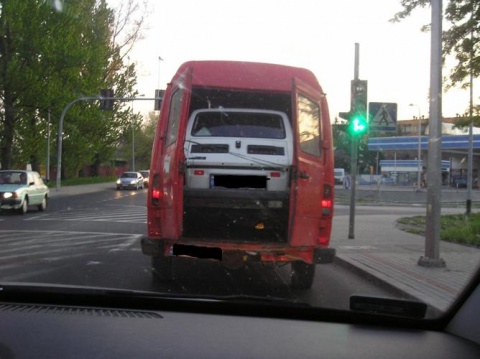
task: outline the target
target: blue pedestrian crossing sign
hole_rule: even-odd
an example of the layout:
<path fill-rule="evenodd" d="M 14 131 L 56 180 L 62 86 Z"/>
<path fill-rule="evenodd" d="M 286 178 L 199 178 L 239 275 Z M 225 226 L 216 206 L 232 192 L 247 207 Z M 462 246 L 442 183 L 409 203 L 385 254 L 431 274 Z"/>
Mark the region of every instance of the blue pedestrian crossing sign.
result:
<path fill-rule="evenodd" d="M 397 131 L 397 103 L 391 103 L 369 102 L 369 131 Z"/>

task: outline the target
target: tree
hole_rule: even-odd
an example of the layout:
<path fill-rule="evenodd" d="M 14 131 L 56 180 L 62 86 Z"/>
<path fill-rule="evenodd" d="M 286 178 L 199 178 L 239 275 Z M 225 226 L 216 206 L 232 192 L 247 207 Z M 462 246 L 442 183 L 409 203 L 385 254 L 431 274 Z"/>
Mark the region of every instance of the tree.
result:
<path fill-rule="evenodd" d="M 50 115 L 54 125 L 67 104 L 79 97 L 97 95 L 101 88 L 114 88 L 117 96 L 135 97 L 136 72 L 134 64 L 125 63 L 126 56 L 135 42 L 139 39 L 144 16 L 135 17 L 133 11 L 138 12 L 138 6 L 131 0 L 122 14 L 125 18 L 120 29 L 117 20 L 121 15 L 108 8 L 105 0 L 67 0 L 63 1 L 27 0 L 8 1 L 0 0 L 0 101 L 3 107 L 0 111 L 0 164 L 4 168 L 23 163 L 37 163 L 39 158 L 45 155 L 47 124 L 45 119 Z M 82 102 L 69 109 L 64 125 L 63 168 L 69 176 L 75 176 L 83 165 L 100 162 L 104 159 L 112 159 L 116 147 L 130 121 L 131 111 L 123 103 L 116 103 L 112 114 L 98 110 L 98 103 Z M 52 126 L 52 139 L 56 137 L 56 126 Z"/>
<path fill-rule="evenodd" d="M 132 124 L 133 124 L 135 147 L 135 155 L 136 169 L 146 169 L 150 168 L 151 156 L 155 133 L 158 121 L 158 113 L 150 112 L 145 123 L 142 123 L 140 114 L 135 114 L 136 120 Z M 127 159 L 132 159 L 132 126 L 131 124 L 130 130 L 126 132 L 120 145 L 117 154 L 120 158 Z"/>
<path fill-rule="evenodd" d="M 347 133 L 347 125 L 344 121 L 340 122 L 336 117 L 335 121 L 332 127 L 332 134 L 334 146 L 334 162 L 335 168 L 344 168 L 348 172 L 350 172 L 350 161 L 351 143 L 349 137 Z"/>
<path fill-rule="evenodd" d="M 480 0 L 448 0 L 445 10 L 445 19 L 451 24 L 443 33 L 443 52 L 444 60 L 448 57 L 453 57 L 455 60 L 455 64 L 451 70 L 448 78 L 447 89 L 457 85 L 467 89 L 470 86 L 469 81 L 471 74 L 476 79 L 480 73 L 480 47 L 479 43 L 480 37 Z M 430 0 L 400 0 L 403 10 L 395 14 L 392 22 L 397 22 L 411 15 L 414 10 L 419 7 L 424 7 L 430 4 Z M 480 125 L 480 120 L 476 117 L 475 122 Z M 425 25 L 422 30 L 428 30 L 429 26 Z"/>

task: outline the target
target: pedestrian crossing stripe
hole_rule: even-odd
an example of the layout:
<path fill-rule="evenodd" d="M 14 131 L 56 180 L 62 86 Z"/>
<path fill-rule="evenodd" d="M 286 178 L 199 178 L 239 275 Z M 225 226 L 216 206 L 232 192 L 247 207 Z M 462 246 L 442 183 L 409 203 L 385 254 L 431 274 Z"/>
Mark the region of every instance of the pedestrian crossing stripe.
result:
<path fill-rule="evenodd" d="M 30 221 L 66 221 L 97 222 L 105 222 L 147 224 L 147 218 L 146 207 L 142 206 L 131 206 L 127 211 L 124 207 L 110 206 L 107 210 L 94 212 L 89 208 L 82 208 L 70 210 L 71 209 L 57 212 L 42 212 L 41 214 L 29 216 L 23 220 Z"/>

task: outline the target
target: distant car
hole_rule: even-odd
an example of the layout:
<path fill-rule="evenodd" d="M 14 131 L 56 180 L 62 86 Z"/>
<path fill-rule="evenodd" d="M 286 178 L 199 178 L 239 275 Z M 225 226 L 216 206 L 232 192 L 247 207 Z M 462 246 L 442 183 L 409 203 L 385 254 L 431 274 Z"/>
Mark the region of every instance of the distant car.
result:
<path fill-rule="evenodd" d="M 467 188 L 467 182 L 468 184 L 467 178 L 460 177 L 453 180 L 452 186 L 458 188 Z"/>
<path fill-rule="evenodd" d="M 116 183 L 116 186 L 117 190 L 126 189 L 143 189 L 144 187 L 144 178 L 140 172 L 124 172 L 118 179 Z"/>
<path fill-rule="evenodd" d="M 29 206 L 36 206 L 40 212 L 46 210 L 49 194 L 49 190 L 38 173 L 34 171 L 14 170 L 0 170 L 0 209 L 17 211 L 21 214 L 25 214 L 28 210 Z"/>
<path fill-rule="evenodd" d="M 345 170 L 342 168 L 335 168 L 334 171 L 334 176 L 335 184 L 338 184 L 343 185 L 345 178 Z"/>
<path fill-rule="evenodd" d="M 143 170 L 139 171 L 142 175 L 144 179 L 144 187 L 147 188 L 148 188 L 149 180 L 150 171 L 148 170 Z"/>

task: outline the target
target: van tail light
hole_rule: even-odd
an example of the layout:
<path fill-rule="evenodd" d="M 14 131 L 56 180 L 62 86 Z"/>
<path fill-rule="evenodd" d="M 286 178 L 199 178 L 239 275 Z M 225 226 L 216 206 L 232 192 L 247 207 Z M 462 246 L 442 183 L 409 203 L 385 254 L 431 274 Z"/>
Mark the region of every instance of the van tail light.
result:
<path fill-rule="evenodd" d="M 271 172 L 270 175 L 271 178 L 277 178 L 281 177 L 281 173 L 279 172 Z"/>
<path fill-rule="evenodd" d="M 322 214 L 325 215 L 331 215 L 329 214 L 331 213 L 327 212 L 329 210 L 332 208 L 332 200 L 330 199 L 323 199 L 322 202 Z"/>
<path fill-rule="evenodd" d="M 328 184 L 324 184 L 323 191 L 323 196 L 321 201 L 322 215 L 322 216 L 326 216 L 331 217 L 333 213 L 333 200 L 334 202 L 333 193 L 333 189 L 332 185 Z"/>
<path fill-rule="evenodd" d="M 323 191 L 323 197 L 321 201 L 321 208 L 322 218 L 320 221 L 319 235 L 318 240 L 318 244 L 323 247 L 327 247 L 329 244 L 332 226 L 333 208 L 334 203 L 333 188 L 332 184 L 324 184 Z"/>
<path fill-rule="evenodd" d="M 194 175 L 197 176 L 203 176 L 205 172 L 203 171 L 205 170 L 194 170 Z"/>
<path fill-rule="evenodd" d="M 155 173 L 152 178 L 151 191 L 151 204 L 155 206 L 159 206 L 160 200 L 162 196 L 162 192 L 160 184 L 160 177 L 158 173 Z"/>
<path fill-rule="evenodd" d="M 151 197 L 151 203 L 153 206 L 157 206 L 160 204 L 160 200 L 162 196 L 162 192 L 160 188 L 152 188 Z"/>
<path fill-rule="evenodd" d="M 152 199 L 159 200 L 161 196 L 161 191 L 158 189 L 153 189 L 152 192 Z"/>

